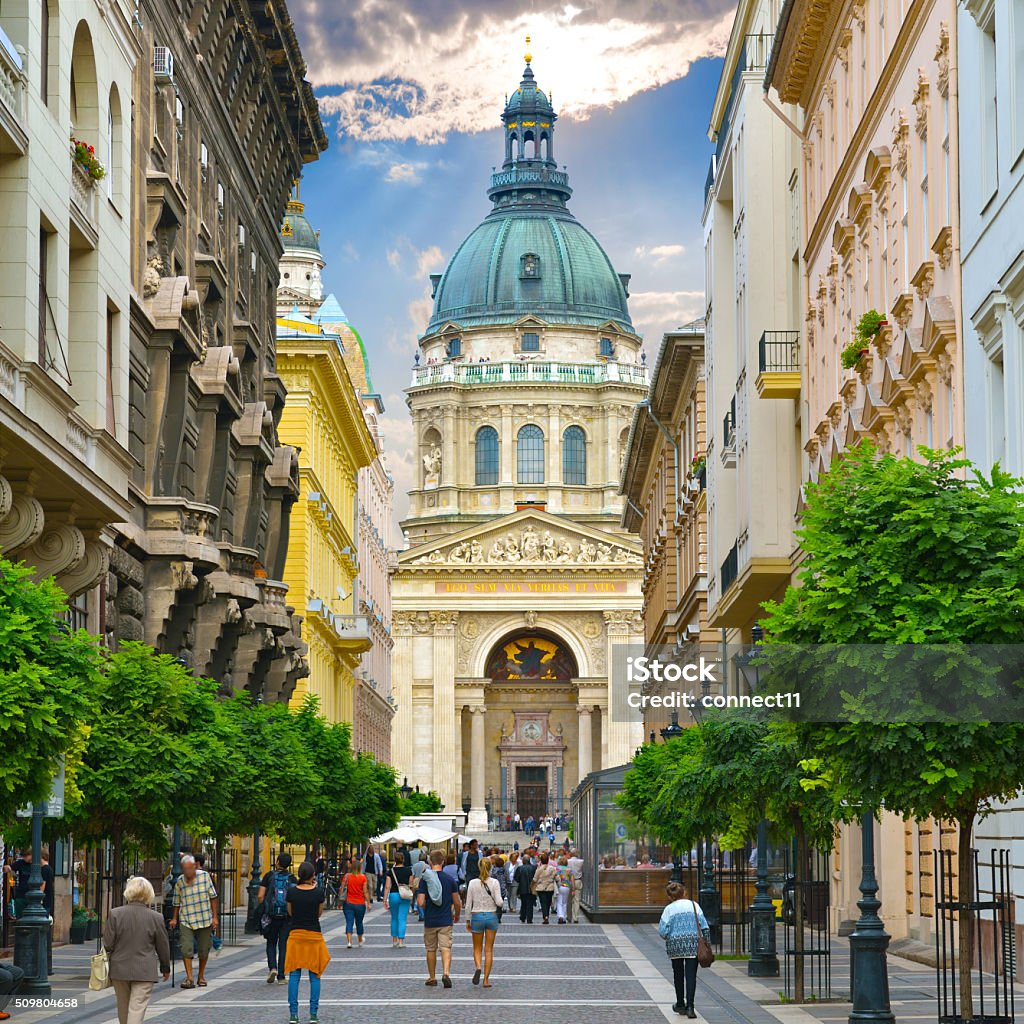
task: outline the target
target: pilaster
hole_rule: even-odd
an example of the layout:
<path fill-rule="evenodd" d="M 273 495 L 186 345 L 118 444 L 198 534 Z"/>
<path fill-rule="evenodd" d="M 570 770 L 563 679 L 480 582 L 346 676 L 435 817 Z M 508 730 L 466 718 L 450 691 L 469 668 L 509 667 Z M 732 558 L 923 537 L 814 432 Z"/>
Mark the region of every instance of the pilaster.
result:
<path fill-rule="evenodd" d="M 460 807 L 462 795 L 459 791 L 462 775 L 461 737 L 460 718 L 455 711 L 456 627 L 459 615 L 458 611 L 442 610 L 428 613 L 433 630 L 433 777 L 442 803 L 451 808 Z"/>

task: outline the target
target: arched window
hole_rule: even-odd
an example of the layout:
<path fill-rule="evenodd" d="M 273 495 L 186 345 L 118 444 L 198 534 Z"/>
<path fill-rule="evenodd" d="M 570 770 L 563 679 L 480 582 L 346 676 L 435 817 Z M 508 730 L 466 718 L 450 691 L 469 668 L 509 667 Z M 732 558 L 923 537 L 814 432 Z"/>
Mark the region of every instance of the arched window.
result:
<path fill-rule="evenodd" d="M 496 429 L 490 426 L 483 426 L 476 432 L 475 463 L 475 485 L 496 485 L 499 480 L 500 462 L 499 439 Z"/>
<path fill-rule="evenodd" d="M 570 426 L 564 431 L 562 439 L 563 482 L 568 485 L 586 485 L 586 438 L 583 429 L 577 426 Z"/>
<path fill-rule="evenodd" d="M 106 166 L 106 188 L 108 198 L 112 200 L 119 198 L 122 192 L 122 173 L 121 158 L 123 149 L 121 105 L 117 88 L 112 86 L 109 94 L 108 109 Z"/>
<path fill-rule="evenodd" d="M 545 478 L 544 469 L 545 454 L 543 433 L 540 427 L 530 424 L 520 429 L 517 436 L 517 481 L 521 484 L 542 484 Z"/>

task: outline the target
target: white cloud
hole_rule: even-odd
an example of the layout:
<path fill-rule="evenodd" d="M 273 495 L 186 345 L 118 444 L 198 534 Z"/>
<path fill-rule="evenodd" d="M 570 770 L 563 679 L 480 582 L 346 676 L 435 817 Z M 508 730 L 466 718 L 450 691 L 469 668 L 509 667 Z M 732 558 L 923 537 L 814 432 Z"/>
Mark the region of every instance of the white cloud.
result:
<path fill-rule="evenodd" d="M 651 259 L 656 267 L 686 252 L 685 246 L 678 244 L 665 244 L 651 247 L 643 246 L 637 246 L 634 251 L 635 256 L 641 260 Z"/>
<path fill-rule="evenodd" d="M 421 182 L 420 171 L 422 165 L 409 163 L 398 163 L 390 166 L 384 178 L 387 183 L 417 184 Z"/>
<path fill-rule="evenodd" d="M 660 342 L 661 334 L 689 322 L 702 314 L 705 307 L 705 294 L 703 290 L 697 291 L 680 290 L 676 291 L 661 291 L 635 292 L 630 295 L 629 304 L 632 322 L 639 332 L 645 335 L 655 346 Z"/>
<path fill-rule="evenodd" d="M 396 238 L 386 253 L 387 262 L 391 268 L 408 274 L 409 278 L 418 279 L 426 278 L 430 273 L 443 272 L 445 265 L 442 251 L 438 245 L 430 245 L 421 249 L 416 247 L 407 236 L 402 235 Z"/>
<path fill-rule="evenodd" d="M 358 0 L 344 14 L 330 0 L 300 0 L 295 7 L 311 78 L 319 89 L 322 114 L 336 119 L 339 134 L 361 140 L 439 143 L 452 131 L 477 132 L 495 127 L 496 107 L 517 84 L 522 70 L 521 39 L 531 33 L 533 62 L 540 86 L 552 94 L 559 113 L 583 120 L 595 109 L 612 106 L 639 93 L 685 76 L 694 60 L 723 53 L 735 8 L 728 0 L 664 0 L 635 11 L 611 0 L 594 0 L 584 9 L 556 0 L 537 0 L 530 12 L 500 0 L 485 7 L 462 0 L 410 4 L 405 0 Z"/>
<path fill-rule="evenodd" d="M 402 259 L 402 254 L 397 248 L 387 249 L 386 258 L 389 266 L 396 270 L 401 265 Z"/>
<path fill-rule="evenodd" d="M 395 482 L 392 544 L 402 547 L 402 536 L 397 524 L 408 515 L 408 493 L 416 484 L 416 470 L 415 457 L 416 447 L 412 424 L 403 395 L 394 392 L 383 397 L 386 411 L 380 420 L 389 469 Z"/>
<path fill-rule="evenodd" d="M 424 277 L 433 272 L 440 272 L 444 269 L 442 252 L 439 246 L 432 245 L 416 253 L 416 277 Z"/>

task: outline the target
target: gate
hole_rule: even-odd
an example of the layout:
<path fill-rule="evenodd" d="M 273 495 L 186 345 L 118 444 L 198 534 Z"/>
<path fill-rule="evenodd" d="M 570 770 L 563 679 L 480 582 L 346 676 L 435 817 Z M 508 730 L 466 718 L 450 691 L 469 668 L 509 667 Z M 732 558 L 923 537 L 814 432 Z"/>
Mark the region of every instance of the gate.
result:
<path fill-rule="evenodd" d="M 784 878 L 782 892 L 784 990 L 787 998 L 799 1003 L 812 999 L 818 1001 L 831 999 L 831 951 L 829 925 L 830 894 L 828 853 L 808 849 L 802 858 L 797 857 L 793 849 L 786 849 L 783 858 Z"/>
<path fill-rule="evenodd" d="M 986 862 L 975 848 L 969 852 L 974 899 L 962 900 L 957 875 L 957 862 L 952 850 L 935 851 L 936 889 L 939 899 L 936 905 L 936 936 L 938 1020 L 944 1024 L 958 1024 L 966 1020 L 988 1024 L 1011 1024 L 1015 1018 L 1014 991 L 1016 960 L 1014 929 L 1014 905 L 1011 882 L 1011 862 L 1008 850 L 992 850 Z M 959 946 L 964 930 L 971 962 L 962 963 Z"/>
<path fill-rule="evenodd" d="M 234 846 L 216 848 L 207 858 L 207 868 L 212 876 L 219 898 L 220 935 L 225 946 L 238 946 L 238 934 L 243 931 L 248 909 L 248 894 L 240 883 L 239 872 L 238 851 Z"/>

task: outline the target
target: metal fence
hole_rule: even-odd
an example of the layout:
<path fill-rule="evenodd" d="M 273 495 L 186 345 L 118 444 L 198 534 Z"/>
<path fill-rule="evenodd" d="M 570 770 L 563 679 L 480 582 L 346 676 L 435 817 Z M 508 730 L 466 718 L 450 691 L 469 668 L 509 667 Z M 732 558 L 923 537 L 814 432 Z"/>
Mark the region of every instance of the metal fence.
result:
<path fill-rule="evenodd" d="M 800 859 L 791 847 L 784 852 L 783 861 L 784 882 L 782 888 L 783 960 L 784 991 L 787 998 L 796 1002 L 831 999 L 831 943 L 829 925 L 830 894 L 828 853 L 810 850 Z"/>
<path fill-rule="evenodd" d="M 974 848 L 969 853 L 972 898 L 964 900 L 965 890 L 960 884 L 954 850 L 935 851 L 936 903 L 936 932 L 938 1020 L 944 1024 L 958 1024 L 966 1019 L 989 1024 L 1010 1024 L 1015 1018 L 1014 983 L 1016 968 L 1014 928 L 1014 904 L 1011 881 L 1011 862 L 1008 850 L 992 850 L 986 862 Z M 961 940 L 970 954 L 967 963 L 961 955 Z"/>

